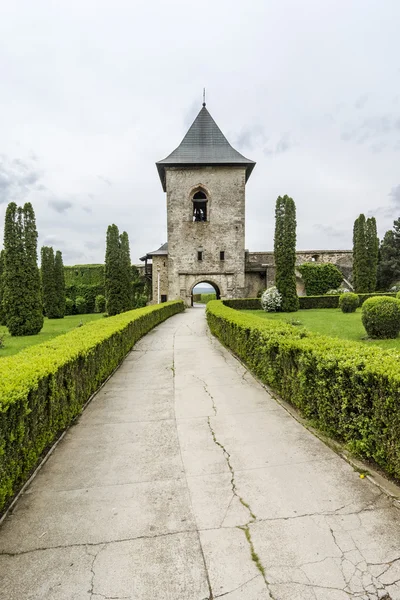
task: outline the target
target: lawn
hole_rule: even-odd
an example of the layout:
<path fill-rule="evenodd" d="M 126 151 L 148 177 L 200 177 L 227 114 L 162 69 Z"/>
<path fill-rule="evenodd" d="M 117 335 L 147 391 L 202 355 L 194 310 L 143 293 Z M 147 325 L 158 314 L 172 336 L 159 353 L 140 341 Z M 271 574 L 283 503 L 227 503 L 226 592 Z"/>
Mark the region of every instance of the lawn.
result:
<path fill-rule="evenodd" d="M 290 323 L 294 322 L 300 326 L 302 326 L 311 331 L 328 336 L 355 341 L 370 345 L 377 345 L 385 349 L 391 349 L 400 350 L 400 337 L 389 340 L 373 340 L 367 339 L 366 333 L 361 321 L 361 309 L 357 309 L 356 313 L 342 313 L 340 309 L 312 309 L 308 310 L 303 310 L 293 313 L 270 313 L 259 310 L 245 310 L 244 312 L 253 315 L 258 318 L 275 320 L 280 319 Z"/>
<path fill-rule="evenodd" d="M 103 318 L 103 314 L 86 314 L 80 315 L 67 316 L 62 319 L 50 319 L 45 318 L 43 327 L 41 331 L 38 335 L 17 337 L 11 337 L 6 327 L 0 326 L 0 338 L 3 338 L 4 347 L 0 347 L 0 357 L 9 356 L 17 353 L 27 347 L 45 342 L 57 336 L 68 332 L 78 326 L 81 322 L 84 324 L 97 319 Z"/>

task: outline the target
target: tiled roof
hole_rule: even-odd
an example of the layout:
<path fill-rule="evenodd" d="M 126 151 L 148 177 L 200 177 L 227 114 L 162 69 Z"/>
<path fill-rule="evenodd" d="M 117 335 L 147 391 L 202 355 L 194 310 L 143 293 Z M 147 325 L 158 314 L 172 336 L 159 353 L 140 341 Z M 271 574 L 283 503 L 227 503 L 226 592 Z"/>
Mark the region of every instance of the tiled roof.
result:
<path fill-rule="evenodd" d="M 168 242 L 166 242 L 158 249 L 154 251 L 148 253 L 144 256 L 139 259 L 143 262 L 146 258 L 150 258 L 153 256 L 168 255 Z"/>
<path fill-rule="evenodd" d="M 181 143 L 168 157 L 156 163 L 164 191 L 165 191 L 165 166 L 217 165 L 223 165 L 242 166 L 246 167 L 246 182 L 256 163 L 248 159 L 242 155 L 231 146 L 213 119 L 204 104 L 203 106 Z"/>

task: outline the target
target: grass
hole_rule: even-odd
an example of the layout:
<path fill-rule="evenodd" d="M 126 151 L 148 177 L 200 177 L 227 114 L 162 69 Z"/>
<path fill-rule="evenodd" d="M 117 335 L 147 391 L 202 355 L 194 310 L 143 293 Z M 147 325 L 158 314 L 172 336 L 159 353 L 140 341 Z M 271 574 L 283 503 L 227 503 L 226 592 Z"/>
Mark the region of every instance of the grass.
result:
<path fill-rule="evenodd" d="M 342 313 L 340 309 L 311 309 L 309 310 L 303 310 L 293 313 L 270 313 L 259 310 L 248 310 L 242 311 L 259 318 L 275 320 L 278 319 L 297 325 L 302 326 L 311 331 L 332 337 L 350 340 L 370 345 L 376 345 L 385 349 L 394 349 L 400 351 L 400 338 L 384 340 L 372 340 L 367 338 L 366 333 L 361 321 L 361 309 L 357 309 L 356 313 Z"/>
<path fill-rule="evenodd" d="M 0 326 L 0 337 L 3 337 L 4 347 L 0 347 L 0 358 L 15 354 L 28 347 L 48 341 L 56 336 L 64 334 L 80 325 L 81 321 L 84 324 L 94 320 L 103 318 L 103 314 L 85 314 L 81 315 L 66 316 L 62 319 L 44 319 L 44 325 L 41 331 L 38 335 L 17 337 L 11 337 L 6 327 Z"/>

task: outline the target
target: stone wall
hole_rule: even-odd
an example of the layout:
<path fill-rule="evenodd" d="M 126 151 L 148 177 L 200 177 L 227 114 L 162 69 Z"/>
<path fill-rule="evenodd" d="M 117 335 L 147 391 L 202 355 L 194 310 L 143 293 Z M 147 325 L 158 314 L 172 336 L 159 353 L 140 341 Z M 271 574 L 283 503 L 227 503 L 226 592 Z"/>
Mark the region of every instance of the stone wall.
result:
<path fill-rule="evenodd" d="M 150 304 L 157 304 L 158 300 L 158 267 L 160 274 L 160 301 L 162 295 L 167 296 L 167 300 L 169 300 L 168 287 L 168 257 L 164 255 L 165 256 L 152 256 L 152 299 Z"/>
<path fill-rule="evenodd" d="M 246 252 L 245 269 L 245 283 L 246 297 L 256 297 L 258 292 L 274 285 L 275 279 L 275 271 L 274 252 Z M 344 250 L 308 250 L 308 251 L 296 251 L 296 264 L 299 265 L 306 262 L 327 263 L 331 263 L 337 266 L 342 272 L 344 277 L 351 281 L 352 277 L 352 251 Z M 299 295 L 305 295 L 305 288 L 299 272 L 296 272 L 296 281 L 297 291 Z"/>
<path fill-rule="evenodd" d="M 244 265 L 245 260 L 244 243 L 245 219 L 245 169 L 241 167 L 215 167 L 181 168 L 172 167 L 166 169 L 166 175 L 168 230 L 168 269 L 169 299 L 182 298 L 190 306 L 192 289 L 196 284 L 204 281 L 218 286 L 222 297 L 231 298 L 245 296 Z M 193 222 L 193 210 L 192 195 L 200 187 L 208 197 L 206 222 Z M 220 261 L 220 250 L 225 252 L 225 261 Z M 198 260 L 198 251 L 202 252 L 203 260 Z"/>

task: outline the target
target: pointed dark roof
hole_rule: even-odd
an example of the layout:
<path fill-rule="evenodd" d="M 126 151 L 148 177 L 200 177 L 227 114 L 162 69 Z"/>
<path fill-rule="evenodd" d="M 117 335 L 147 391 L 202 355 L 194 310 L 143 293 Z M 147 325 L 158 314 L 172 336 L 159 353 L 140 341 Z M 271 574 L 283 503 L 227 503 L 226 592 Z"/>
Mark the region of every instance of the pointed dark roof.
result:
<path fill-rule="evenodd" d="M 150 258 L 153 256 L 160 256 L 164 255 L 164 256 L 168 255 L 168 242 L 167 242 L 162 245 L 156 250 L 148 253 L 144 256 L 139 259 L 142 261 L 146 260 L 146 258 Z"/>
<path fill-rule="evenodd" d="M 219 165 L 242 166 L 246 167 L 246 182 L 249 177 L 256 163 L 246 158 L 233 148 L 229 143 L 203 104 L 203 106 L 181 143 L 168 157 L 156 163 L 159 174 L 164 191 L 166 191 L 165 184 L 165 166 Z"/>

